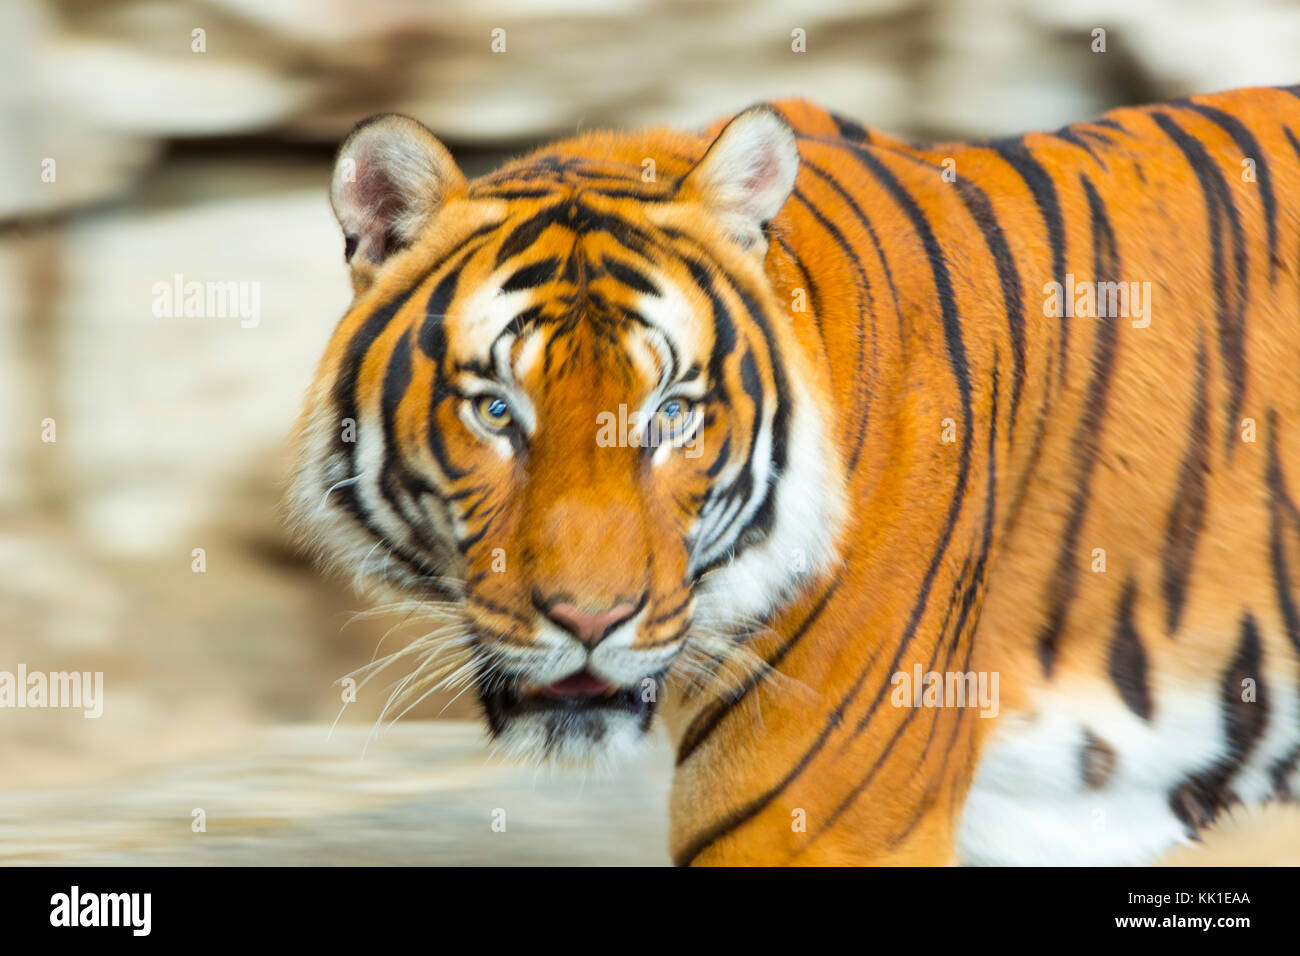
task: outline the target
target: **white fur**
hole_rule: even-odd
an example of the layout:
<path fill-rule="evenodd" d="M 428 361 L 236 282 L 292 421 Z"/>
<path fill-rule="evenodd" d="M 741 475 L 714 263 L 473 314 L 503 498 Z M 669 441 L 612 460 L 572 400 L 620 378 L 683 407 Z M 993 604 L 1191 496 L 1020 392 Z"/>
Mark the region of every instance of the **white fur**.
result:
<path fill-rule="evenodd" d="M 691 175 L 690 180 L 701 192 L 725 230 L 744 245 L 761 244 L 763 239 L 761 226 L 775 217 L 793 191 L 799 163 L 798 147 L 793 133 L 782 117 L 766 107 L 754 107 L 734 118 L 717 138 Z"/>
<path fill-rule="evenodd" d="M 1134 865 L 1147 863 L 1164 851 L 1188 841 L 1186 829 L 1170 809 L 1169 793 L 1189 775 L 1210 767 L 1226 752 L 1218 685 L 1201 688 L 1179 687 L 1159 696 L 1151 722 L 1144 721 L 1127 709 L 1111 690 L 1099 685 L 1091 694 L 1067 696 L 1047 689 L 1035 695 L 1032 714 L 1004 714 L 985 749 L 961 817 L 957 849 L 963 862 L 986 865 Z M 1081 750 L 1087 729 L 1112 748 L 1117 757 L 1113 774 L 1100 789 L 1089 789 L 1082 780 Z"/>
<path fill-rule="evenodd" d="M 541 761 L 563 765 L 575 765 L 592 769 L 599 775 L 609 773 L 646 750 L 646 737 L 636 716 L 625 712 L 610 710 L 586 714 L 583 719 L 598 721 L 602 730 L 598 741 L 579 731 L 555 735 L 548 730 L 548 720 L 564 720 L 557 716 L 547 717 L 536 714 L 523 715 L 512 720 L 493 744 L 493 753 L 513 762 L 535 763 Z"/>
<path fill-rule="evenodd" d="M 831 566 L 838 557 L 838 537 L 845 515 L 844 485 L 835 468 L 834 446 L 825 420 L 804 382 L 791 375 L 786 400 L 792 403 L 785 474 L 775 481 L 776 517 L 769 537 L 706 576 L 696 594 L 701 616 L 723 625 L 766 615 L 806 582 Z M 761 488 L 774 480 L 767 468 L 774 405 L 765 411 L 758 443 L 749 459 L 758 464 L 754 496 L 750 500 L 704 508 L 692 536 L 699 546 L 691 559 L 694 567 L 703 567 L 735 547 L 735 540 L 713 541 L 716 531 L 729 525 L 740 526 L 762 504 Z M 663 296 L 642 296 L 636 308 L 677 343 L 679 352 L 704 348 L 699 336 L 701 310 L 709 309 L 708 302 L 691 300 L 671 282 L 662 281 Z M 728 464 L 715 480 L 715 487 L 725 487 L 748 463 L 740 458 Z M 744 513 L 732 523 L 738 510 Z"/>
<path fill-rule="evenodd" d="M 451 171 L 450 160 L 428 133 L 409 117 L 391 116 L 356 130 L 343 145 L 334 169 L 330 194 L 332 207 L 345 235 L 359 238 L 357 255 L 365 255 L 369 244 L 377 241 L 385 232 L 392 231 L 405 242 L 411 242 L 422 232 L 445 190 Z M 389 222 L 381 221 L 377 210 L 361 200 L 369 178 L 381 176 L 394 193 L 401 197 L 400 204 L 388 210 L 393 217 Z"/>
<path fill-rule="evenodd" d="M 846 505 L 842 481 L 835 469 L 826 422 L 804 385 L 791 377 L 788 400 L 793 401 L 785 473 L 775 485 L 776 504 L 774 524 L 768 537 L 704 577 L 696 597 L 701 616 L 718 621 L 762 618 L 790 597 L 802 584 L 827 570 L 838 558 L 839 534 L 844 522 Z"/>

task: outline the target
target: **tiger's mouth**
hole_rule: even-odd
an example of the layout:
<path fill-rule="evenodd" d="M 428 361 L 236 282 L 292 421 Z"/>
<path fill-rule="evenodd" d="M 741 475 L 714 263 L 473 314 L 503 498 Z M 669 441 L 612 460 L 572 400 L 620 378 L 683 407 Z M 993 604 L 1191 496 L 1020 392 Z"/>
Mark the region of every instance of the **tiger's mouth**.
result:
<path fill-rule="evenodd" d="M 481 681 L 478 689 L 493 733 L 500 733 L 511 718 L 534 714 L 576 715 L 601 711 L 619 711 L 642 719 L 648 724 L 654 710 L 654 699 L 647 700 L 636 686 L 622 687 L 597 676 L 585 669 L 548 685 L 521 680 L 512 686 L 496 686 L 488 689 Z"/>
<path fill-rule="evenodd" d="M 638 685 L 620 686 L 583 669 L 559 681 L 543 684 L 523 680 L 503 685 L 478 682 L 478 692 L 491 733 L 514 749 L 544 756 L 560 756 L 581 759 L 611 743 L 613 738 L 644 734 L 649 729 L 656 706 L 655 695 L 646 695 Z"/>

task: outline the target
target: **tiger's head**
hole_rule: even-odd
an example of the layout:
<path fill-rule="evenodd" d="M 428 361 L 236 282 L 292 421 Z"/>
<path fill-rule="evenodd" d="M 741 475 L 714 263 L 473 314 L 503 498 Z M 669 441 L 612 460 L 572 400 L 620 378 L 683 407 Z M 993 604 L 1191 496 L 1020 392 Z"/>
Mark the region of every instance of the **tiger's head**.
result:
<path fill-rule="evenodd" d="M 291 503 L 296 522 L 326 560 L 438 617 L 443 626 L 421 644 L 407 690 L 422 692 L 441 682 L 474 682 L 492 735 L 513 752 L 581 759 L 601 757 L 643 738 L 666 678 L 720 665 L 728 650 L 835 559 L 843 480 L 825 382 L 799 345 L 789 309 L 764 267 L 775 219 L 794 188 L 799 159 L 795 138 L 779 114 L 758 106 L 737 116 L 713 141 L 666 130 L 627 135 L 591 134 L 512 162 L 497 173 L 469 183 L 434 135 L 411 118 L 389 114 L 360 123 L 340 148 L 330 193 L 357 295 L 327 349 L 300 421 Z M 436 663 L 439 648 L 452 648 L 451 665 Z"/>

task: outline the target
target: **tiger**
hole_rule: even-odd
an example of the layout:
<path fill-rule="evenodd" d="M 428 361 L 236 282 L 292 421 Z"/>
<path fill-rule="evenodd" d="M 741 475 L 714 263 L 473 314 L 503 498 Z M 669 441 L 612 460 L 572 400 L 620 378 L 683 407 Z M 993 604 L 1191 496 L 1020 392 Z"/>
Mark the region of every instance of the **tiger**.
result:
<path fill-rule="evenodd" d="M 758 104 L 699 130 L 584 131 L 469 180 L 426 126 L 389 113 L 360 122 L 340 146 L 329 191 L 355 296 L 320 361 L 298 425 L 288 510 L 317 558 L 428 621 L 432 630 L 392 657 L 409 665 L 401 702 L 447 687 L 474 691 L 494 747 L 522 759 L 614 767 L 664 726 L 676 757 L 668 801 L 670 858 L 678 865 L 1138 865 L 1193 840 L 1227 808 L 1295 797 L 1300 742 L 1300 87 L 1246 89 L 1109 112 L 1097 120 L 1009 138 L 922 146 L 796 98 Z"/>

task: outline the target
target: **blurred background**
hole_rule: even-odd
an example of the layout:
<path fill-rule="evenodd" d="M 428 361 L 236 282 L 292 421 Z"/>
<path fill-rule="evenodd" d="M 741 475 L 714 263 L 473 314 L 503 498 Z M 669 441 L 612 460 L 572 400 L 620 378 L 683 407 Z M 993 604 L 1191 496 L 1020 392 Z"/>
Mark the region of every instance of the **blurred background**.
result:
<path fill-rule="evenodd" d="M 305 565 L 283 533 L 277 501 L 287 465 L 284 441 L 325 340 L 350 300 L 341 242 L 325 198 L 333 147 L 356 120 L 380 110 L 412 113 L 442 137 L 471 176 L 540 141 L 599 126 L 697 125 L 770 96 L 805 95 L 871 125 L 914 138 L 999 135 L 1089 118 L 1112 106 L 1245 85 L 1300 83 L 1300 4 L 1291 0 L 1070 0 L 801 0 L 436 0 L 0 0 L 0 517 L 0 669 L 104 671 L 105 714 L 95 721 L 74 710 L 0 711 L 0 862 L 665 863 L 666 749 L 610 781 L 526 770 L 488 761 L 469 703 L 432 699 L 365 746 L 387 694 L 378 679 L 344 713 L 336 680 L 404 637 L 400 619 L 355 616 L 366 603 Z M 1276 809 L 1232 820 L 1204 849 L 1174 855 L 1179 862 L 1300 863 L 1297 815 Z M 246 283 L 259 294 L 258 319 L 158 316 L 155 285 L 183 281 Z M 491 828 L 497 809 L 506 811 L 506 833 Z"/>

